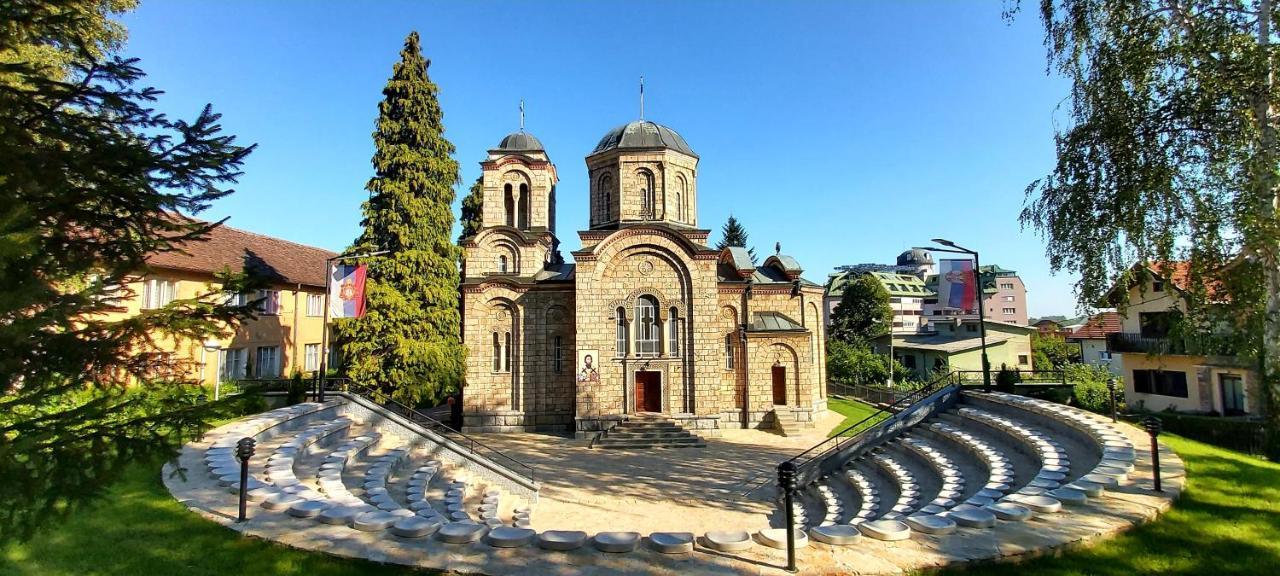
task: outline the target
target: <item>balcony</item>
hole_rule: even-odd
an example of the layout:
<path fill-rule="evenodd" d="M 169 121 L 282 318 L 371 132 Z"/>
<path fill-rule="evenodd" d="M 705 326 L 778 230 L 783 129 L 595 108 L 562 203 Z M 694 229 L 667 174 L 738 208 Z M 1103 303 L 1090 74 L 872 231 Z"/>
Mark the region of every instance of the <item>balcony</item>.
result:
<path fill-rule="evenodd" d="M 1108 347 L 1112 353 L 1139 353 L 1163 355 L 1231 356 L 1235 355 L 1233 348 L 1226 342 L 1206 337 L 1200 338 L 1181 336 L 1156 337 L 1144 336 L 1138 333 L 1113 333 L 1108 336 Z"/>

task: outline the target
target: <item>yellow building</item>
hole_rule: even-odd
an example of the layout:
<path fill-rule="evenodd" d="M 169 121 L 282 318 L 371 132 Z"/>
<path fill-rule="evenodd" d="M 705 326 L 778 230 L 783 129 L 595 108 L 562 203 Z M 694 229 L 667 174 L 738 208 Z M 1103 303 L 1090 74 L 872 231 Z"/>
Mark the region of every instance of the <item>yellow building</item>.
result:
<path fill-rule="evenodd" d="M 1175 338 L 1170 331 L 1177 316 L 1187 311 L 1188 267 L 1183 261 L 1161 266 L 1150 266 L 1132 284 L 1114 286 L 1103 305 L 1117 305 L 1127 291 L 1127 304 L 1121 311 L 1121 331 L 1109 335 L 1109 348 L 1119 359 L 1125 387 L 1125 400 L 1130 406 L 1155 411 L 1171 410 L 1229 415 L 1260 414 L 1264 408 L 1259 375 L 1246 360 L 1235 356 L 1214 354 L 1191 339 Z"/>
<path fill-rule="evenodd" d="M 177 376 L 208 385 L 235 379 L 288 377 L 295 372 L 312 373 L 320 367 L 324 325 L 325 260 L 336 254 L 325 250 L 224 226 L 214 228 L 207 241 L 186 244 L 181 252 L 159 253 L 148 258 L 148 269 L 128 284 L 130 298 L 123 303 L 125 315 L 136 315 L 142 310 L 160 307 L 176 299 L 192 298 L 221 289 L 214 274 L 225 269 L 254 271 L 269 279 L 268 286 L 256 293 L 230 296 L 247 302 L 262 298 L 257 319 L 244 322 L 227 338 L 212 338 L 205 341 L 161 341 L 157 344 L 186 366 L 186 373 Z"/>
<path fill-rule="evenodd" d="M 982 343 L 979 326 L 976 319 L 953 317 L 946 321 L 930 322 L 931 332 L 916 334 L 892 336 L 893 356 L 918 379 L 928 379 L 931 374 L 940 371 L 955 371 L 982 373 Z M 986 320 L 986 351 L 993 374 L 1003 367 L 1024 372 L 1034 370 L 1030 337 L 1037 330 L 1027 326 Z M 888 337 L 882 337 L 875 343 L 876 353 L 885 354 L 889 352 Z"/>

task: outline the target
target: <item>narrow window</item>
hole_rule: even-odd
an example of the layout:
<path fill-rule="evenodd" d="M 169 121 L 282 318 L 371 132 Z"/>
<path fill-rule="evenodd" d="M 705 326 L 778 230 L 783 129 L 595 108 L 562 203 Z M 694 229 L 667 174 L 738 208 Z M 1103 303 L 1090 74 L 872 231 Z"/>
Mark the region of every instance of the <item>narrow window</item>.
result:
<path fill-rule="evenodd" d="M 528 185 L 521 183 L 519 189 L 520 195 L 518 203 L 519 205 L 519 228 L 527 230 L 530 226 L 530 221 L 529 190 Z"/>
<path fill-rule="evenodd" d="M 503 255 L 498 256 L 498 273 L 503 274 L 508 273 L 508 261 L 507 256 Z"/>
<path fill-rule="evenodd" d="M 504 205 L 505 211 L 505 222 L 507 226 L 515 226 L 515 200 L 512 185 L 509 183 L 504 186 L 505 194 L 505 201 Z"/>
<path fill-rule="evenodd" d="M 628 350 L 628 333 L 625 315 L 625 310 L 620 306 L 616 311 L 616 356 L 621 357 L 625 357 Z"/>
<path fill-rule="evenodd" d="M 561 374 L 563 370 L 563 359 L 562 336 L 555 336 L 553 342 L 553 356 L 554 370 L 556 374 Z"/>
<path fill-rule="evenodd" d="M 501 358 L 502 352 L 498 332 L 492 332 L 492 347 L 493 369 L 494 372 L 501 372 Z"/>
<path fill-rule="evenodd" d="M 153 309 L 160 308 L 167 305 L 176 299 L 176 282 L 167 280 L 150 279 L 144 285 L 143 309 Z"/>
<path fill-rule="evenodd" d="M 668 355 L 674 356 L 678 354 L 679 348 L 680 319 L 678 316 L 678 309 L 672 306 L 669 310 L 668 328 L 667 349 Z"/>
<path fill-rule="evenodd" d="M 675 201 L 676 199 L 676 207 L 677 219 L 682 222 L 686 219 L 684 218 L 683 203 L 683 195 L 677 191 Z"/>
<path fill-rule="evenodd" d="M 637 301 L 636 317 L 638 322 L 637 347 L 637 354 L 644 356 L 656 356 L 660 350 L 659 341 L 659 329 L 656 311 L 657 307 L 656 299 L 648 295 L 640 297 Z"/>
<path fill-rule="evenodd" d="M 725 343 L 725 370 L 733 370 L 735 366 L 733 339 L 733 333 L 726 334 L 724 341 Z"/>
<path fill-rule="evenodd" d="M 503 353 L 502 360 L 503 364 L 502 369 L 503 372 L 509 372 L 511 369 L 512 349 L 512 336 L 510 332 L 506 332 L 503 345 Z"/>

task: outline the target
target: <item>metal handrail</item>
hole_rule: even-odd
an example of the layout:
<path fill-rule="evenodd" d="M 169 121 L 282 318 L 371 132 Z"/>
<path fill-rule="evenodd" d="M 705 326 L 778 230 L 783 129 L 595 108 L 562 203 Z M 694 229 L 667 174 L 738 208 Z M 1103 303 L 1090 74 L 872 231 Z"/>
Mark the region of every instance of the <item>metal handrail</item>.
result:
<path fill-rule="evenodd" d="M 900 412 L 931 395 L 944 387 L 958 382 L 957 373 L 952 372 L 938 378 L 924 386 L 905 395 L 887 407 L 880 409 L 863 419 L 849 426 L 832 436 L 796 455 L 779 465 L 779 468 L 788 463 L 795 466 L 796 470 L 802 470 L 820 461 L 829 454 L 837 451 L 847 442 L 853 441 L 873 428 L 890 415 Z"/>
<path fill-rule="evenodd" d="M 527 479 L 531 482 L 536 482 L 534 466 L 522 462 L 446 424 L 394 399 L 390 395 L 371 387 L 354 383 L 346 379 L 325 379 L 324 384 L 326 389 L 334 389 L 342 392 L 358 394 L 386 408 L 398 413 L 415 423 L 427 423 L 430 427 L 444 430 L 455 444 L 465 444 L 472 454 L 477 454 L 477 447 L 485 451 L 481 454 L 515 474 Z M 341 387 L 330 387 L 329 384 L 337 384 Z"/>
<path fill-rule="evenodd" d="M 1066 385 L 1066 373 L 1062 370 L 1031 370 L 1027 371 L 1016 371 L 1022 380 L 1017 384 L 1043 384 Z M 983 385 L 982 370 L 958 370 L 953 372 L 958 377 L 961 384 L 966 386 Z M 993 383 L 999 370 L 992 370 L 992 377 Z"/>

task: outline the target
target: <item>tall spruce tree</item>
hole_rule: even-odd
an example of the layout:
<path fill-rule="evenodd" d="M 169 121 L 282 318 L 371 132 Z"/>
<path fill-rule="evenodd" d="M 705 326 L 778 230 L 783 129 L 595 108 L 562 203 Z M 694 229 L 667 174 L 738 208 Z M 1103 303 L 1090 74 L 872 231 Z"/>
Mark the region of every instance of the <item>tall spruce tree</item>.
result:
<path fill-rule="evenodd" d="M 748 234 L 744 226 L 731 214 L 721 230 L 722 237 L 716 246 L 716 250 L 722 250 L 728 246 L 747 248 Z M 753 264 L 757 262 L 757 256 L 752 246 L 748 251 Z"/>
<path fill-rule="evenodd" d="M 1022 221 L 1045 234 L 1051 267 L 1079 273 L 1078 295 L 1083 303 L 1098 302 L 1115 282 L 1129 283 L 1145 271 L 1134 263 L 1161 264 L 1175 259 L 1189 262 L 1185 300 L 1188 308 L 1181 331 L 1209 341 L 1227 335 L 1226 348 L 1261 368 L 1270 457 L 1280 458 L 1280 212 L 1280 140 L 1276 133 L 1280 104 L 1277 17 L 1274 0 L 1226 2 L 1184 2 L 1113 0 L 1045 0 L 1039 3 L 1050 67 L 1072 82 L 1064 125 L 1055 138 L 1057 163 L 1052 172 L 1029 186 Z"/>
<path fill-rule="evenodd" d="M 478 177 L 471 187 L 468 195 L 464 197 L 461 206 L 461 214 L 460 221 L 461 229 L 458 242 L 477 233 L 482 225 L 483 209 L 483 177 Z"/>
<path fill-rule="evenodd" d="M 0 199 L 0 319 L 0 487 L 0 540 L 30 536 L 37 529 L 99 497 L 130 463 L 152 464 L 198 434 L 226 403 L 197 403 L 199 388 L 179 380 L 192 373 L 190 363 L 173 358 L 158 343 L 168 340 L 186 344 L 223 334 L 251 313 L 250 306 L 229 306 L 220 290 L 122 318 L 122 305 L 138 295 L 130 287 L 146 270 L 146 257 L 206 239 L 214 225 L 179 215 L 198 212 L 225 195 L 252 147 L 241 147 L 223 133 L 208 106 L 191 122 L 168 118 L 153 110 L 158 91 L 137 86 L 144 76 L 135 62 L 114 55 L 124 29 L 111 18 L 131 2 L 83 0 L 57 3 L 28 1 L 0 2 Z M 229 271 L 222 276 L 228 291 L 239 292 L 253 285 Z"/>
<path fill-rule="evenodd" d="M 403 403 L 416 404 L 434 402 L 461 388 L 465 355 L 460 339 L 458 249 L 452 241 L 454 186 L 459 180 L 459 166 L 452 156 L 455 147 L 443 136 L 442 110 L 437 99 L 437 87 L 428 76 L 429 61 L 423 57 L 416 31 L 407 37 L 392 76 L 383 91 L 374 138 L 376 151 L 372 160 L 376 175 L 366 185 L 371 197 L 363 204 L 363 232 L 348 253 L 356 255 L 385 250 L 388 254 L 367 259 L 366 316 L 334 323 L 348 375 L 358 382 L 381 389 Z"/>

